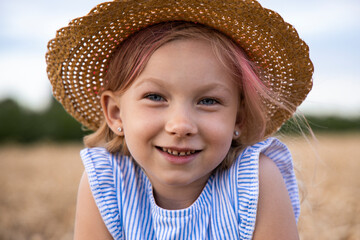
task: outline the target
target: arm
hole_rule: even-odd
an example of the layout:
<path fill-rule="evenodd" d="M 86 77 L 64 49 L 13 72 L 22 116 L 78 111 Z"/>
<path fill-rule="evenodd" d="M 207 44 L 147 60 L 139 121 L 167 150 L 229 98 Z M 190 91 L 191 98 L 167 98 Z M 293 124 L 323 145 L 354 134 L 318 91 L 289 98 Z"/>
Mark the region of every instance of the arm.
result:
<path fill-rule="evenodd" d="M 77 206 L 76 211 L 74 240 L 80 240 L 84 239 L 89 240 L 93 239 L 95 240 L 100 239 L 105 240 L 109 239 L 113 239 L 106 227 L 102 219 L 91 192 L 87 176 L 88 175 L 84 172 L 81 179 L 78 192 Z"/>
<path fill-rule="evenodd" d="M 259 195 L 258 206 L 255 229 L 253 239 L 258 240 L 266 239 L 269 240 L 273 239 L 282 240 L 298 240 L 299 238 L 294 214 L 289 196 L 281 174 L 275 163 L 270 159 L 264 155 L 260 155 L 259 166 Z"/>

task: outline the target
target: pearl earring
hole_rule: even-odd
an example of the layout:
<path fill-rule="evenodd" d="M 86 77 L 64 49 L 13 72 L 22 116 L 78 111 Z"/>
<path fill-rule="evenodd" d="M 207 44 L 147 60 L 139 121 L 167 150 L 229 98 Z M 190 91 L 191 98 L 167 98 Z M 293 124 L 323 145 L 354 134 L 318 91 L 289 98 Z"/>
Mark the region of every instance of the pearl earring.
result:
<path fill-rule="evenodd" d="M 124 130 L 120 127 L 117 128 L 118 132 L 122 132 Z"/>
<path fill-rule="evenodd" d="M 235 130 L 234 133 L 235 136 L 239 136 L 239 132 Z"/>

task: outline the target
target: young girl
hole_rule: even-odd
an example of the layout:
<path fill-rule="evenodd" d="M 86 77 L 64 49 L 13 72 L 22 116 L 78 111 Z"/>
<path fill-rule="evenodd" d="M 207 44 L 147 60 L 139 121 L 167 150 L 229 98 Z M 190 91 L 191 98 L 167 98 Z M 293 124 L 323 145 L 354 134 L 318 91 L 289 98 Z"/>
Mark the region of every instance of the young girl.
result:
<path fill-rule="evenodd" d="M 61 102 L 67 111 L 86 127 L 95 131 L 84 139 L 87 147 L 81 153 L 85 169 L 79 188 L 75 228 L 75 239 L 298 239 L 296 224 L 299 214 L 299 196 L 290 153 L 285 145 L 270 136 L 291 116 L 310 90 L 313 67 L 309 57 L 307 45 L 298 37 L 297 32 L 276 13 L 251 0 L 187 0 L 183 1 L 167 0 L 127 0 L 100 4 L 86 16 L 74 20 L 66 27 L 58 31 L 56 38 L 49 42 L 47 57 L 48 73 L 55 97 Z"/>

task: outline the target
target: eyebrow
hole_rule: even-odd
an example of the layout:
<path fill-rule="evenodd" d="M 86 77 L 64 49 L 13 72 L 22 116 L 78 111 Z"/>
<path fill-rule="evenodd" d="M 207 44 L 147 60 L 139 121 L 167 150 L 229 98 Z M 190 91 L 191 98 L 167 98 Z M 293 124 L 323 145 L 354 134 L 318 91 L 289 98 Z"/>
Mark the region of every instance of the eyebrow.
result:
<path fill-rule="evenodd" d="M 151 83 L 153 83 L 157 85 L 162 86 L 164 82 L 167 82 L 165 81 L 157 78 L 153 78 L 149 77 L 151 78 L 144 78 L 139 81 L 137 81 L 134 83 L 134 87 L 136 88 L 144 84 L 146 84 L 150 82 Z"/>
<path fill-rule="evenodd" d="M 229 88 L 222 84 L 218 83 L 209 83 L 211 84 L 207 84 L 204 88 L 200 89 L 205 92 L 206 92 L 210 91 L 214 89 L 218 90 L 223 91 L 229 94 L 232 92 L 232 89 Z"/>
<path fill-rule="evenodd" d="M 155 78 L 149 77 L 151 78 L 144 78 L 139 81 L 135 83 L 134 82 L 134 87 L 136 88 L 148 83 L 152 83 L 161 87 L 166 87 L 166 81 L 161 79 Z M 220 83 L 208 83 L 210 84 L 206 84 L 204 88 L 203 86 L 201 89 L 202 92 L 212 91 L 210 90 L 216 89 L 220 89 L 218 90 L 224 91 L 230 94 L 232 92 L 231 89 Z"/>

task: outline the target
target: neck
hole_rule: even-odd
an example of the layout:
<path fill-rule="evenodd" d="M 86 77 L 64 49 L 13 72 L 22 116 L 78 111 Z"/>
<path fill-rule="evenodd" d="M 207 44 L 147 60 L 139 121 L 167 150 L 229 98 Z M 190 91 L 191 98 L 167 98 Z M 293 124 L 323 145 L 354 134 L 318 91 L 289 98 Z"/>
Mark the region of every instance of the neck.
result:
<path fill-rule="evenodd" d="M 197 199 L 200 195 L 207 182 L 209 175 L 202 181 L 200 181 L 189 186 L 181 187 L 183 186 L 160 186 L 156 184 L 152 183 L 153 185 L 153 192 L 156 203 L 159 207 L 170 210 L 184 209 L 192 205 Z"/>

